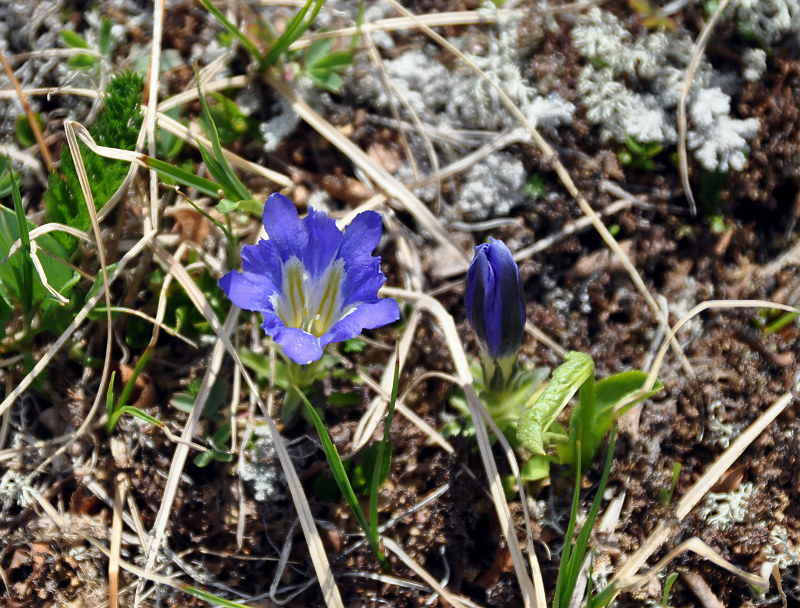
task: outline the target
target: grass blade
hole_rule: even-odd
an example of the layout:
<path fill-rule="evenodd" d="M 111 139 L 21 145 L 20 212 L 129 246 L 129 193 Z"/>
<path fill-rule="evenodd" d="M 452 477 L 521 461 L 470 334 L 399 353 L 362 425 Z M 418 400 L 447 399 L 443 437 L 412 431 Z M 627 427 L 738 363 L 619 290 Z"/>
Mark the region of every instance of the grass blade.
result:
<path fill-rule="evenodd" d="M 225 193 L 230 199 L 243 200 L 252 198 L 250 193 L 232 170 L 223 153 L 217 130 L 205 97 L 202 92 L 198 75 L 195 74 L 199 99 L 201 103 L 203 115 L 208 128 L 208 136 L 212 144 L 215 162 L 209 164 L 208 160 L 210 156 L 204 148 L 197 143 L 210 171 L 214 170 L 212 176 L 228 189 Z"/>
<path fill-rule="evenodd" d="M 263 61 L 263 57 L 253 42 L 217 8 L 208 0 L 200 0 L 205 7 L 228 31 L 232 35 L 237 38 L 253 57 L 261 63 Z"/>
<path fill-rule="evenodd" d="M 372 534 L 372 529 L 363 512 L 345 471 L 343 463 L 337 449 L 333 443 L 321 418 L 316 409 L 297 385 L 293 384 L 292 387 L 300 397 L 304 404 L 308 413 L 312 420 L 320 438 L 321 443 L 336 483 L 347 501 L 359 524 L 364 531 L 371 548 L 384 568 L 388 567 L 388 562 L 380 549 L 377 534 Z"/>
<path fill-rule="evenodd" d="M 14 207 L 18 226 L 18 230 L 22 245 L 21 249 L 22 255 L 22 275 L 19 290 L 21 302 L 26 323 L 29 323 L 32 311 L 33 297 L 33 262 L 31 256 L 31 244 L 26 217 L 22 203 L 20 191 L 13 171 L 9 170 L 11 182 Z M 10 157 L 7 161 L 9 167 L 11 167 Z"/>
<path fill-rule="evenodd" d="M 175 181 L 187 187 L 193 187 L 202 193 L 215 199 L 221 198 L 222 190 L 218 184 L 209 180 L 198 176 L 189 171 L 180 168 L 158 159 L 142 155 L 142 162 L 149 168 L 154 170 L 161 176 Z"/>
<path fill-rule="evenodd" d="M 563 559 L 559 571 L 559 582 L 563 583 L 561 587 L 562 595 L 556 595 L 554 599 L 554 607 L 559 608 L 568 608 L 572 593 L 579 575 L 591 534 L 601 506 L 612 463 L 616 437 L 616 425 L 613 425 L 611 431 L 606 459 L 602 476 L 596 490 L 595 497 L 589 512 L 565 566 Z M 578 505 L 577 501 L 580 485 L 580 461 L 576 465 L 577 474 L 576 491 L 570 522 L 570 530 L 574 528 Z M 570 542 L 571 534 L 565 538 L 565 544 Z M 562 580 L 562 568 L 565 574 Z"/>
<path fill-rule="evenodd" d="M 400 365 L 399 351 L 395 359 L 395 368 L 394 377 L 390 401 L 388 405 L 387 417 L 384 429 L 384 434 L 382 439 L 378 446 L 376 461 L 373 470 L 372 480 L 370 494 L 370 523 L 373 537 L 378 538 L 378 489 L 383 471 L 383 464 L 387 447 L 390 450 L 390 428 L 393 420 L 398 392 Z"/>
<path fill-rule="evenodd" d="M 324 0 L 317 0 L 309 18 L 303 21 L 311 6 L 316 0 L 308 0 L 287 25 L 286 29 L 283 33 L 275 42 L 261 64 L 261 69 L 267 69 L 277 61 L 279 57 L 287 51 L 290 45 L 294 42 L 309 28 L 316 18 L 324 3 Z"/>

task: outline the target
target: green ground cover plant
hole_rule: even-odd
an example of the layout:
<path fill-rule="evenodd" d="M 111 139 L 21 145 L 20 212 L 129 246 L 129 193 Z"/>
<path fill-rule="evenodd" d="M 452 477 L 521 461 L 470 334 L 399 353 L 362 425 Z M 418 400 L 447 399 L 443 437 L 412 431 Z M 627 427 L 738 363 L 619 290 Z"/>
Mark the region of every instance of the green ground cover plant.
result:
<path fill-rule="evenodd" d="M 18 0 L 0 15 L 0 380 L 0 605 L 227 606 L 560 607 L 641 604 L 688 608 L 698 601 L 748 607 L 796 599 L 800 540 L 796 483 L 798 316 L 796 168 L 800 74 L 796 45 L 800 14 L 790 2 L 692 4 L 487 2 L 476 8 L 448 0 L 423 3 L 304 0 L 298 3 L 134 3 Z"/>

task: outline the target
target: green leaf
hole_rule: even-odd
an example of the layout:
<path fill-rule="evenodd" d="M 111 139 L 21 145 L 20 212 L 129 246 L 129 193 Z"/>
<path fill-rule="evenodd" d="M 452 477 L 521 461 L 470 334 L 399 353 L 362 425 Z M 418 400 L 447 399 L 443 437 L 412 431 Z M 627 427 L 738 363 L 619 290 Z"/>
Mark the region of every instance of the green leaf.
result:
<path fill-rule="evenodd" d="M 67 47 L 72 48 L 82 48 L 87 49 L 91 48 L 87 41 L 77 33 L 71 30 L 64 29 L 59 32 L 60 37 Z"/>
<path fill-rule="evenodd" d="M 85 70 L 91 69 L 98 65 L 98 59 L 94 56 L 82 53 L 70 56 L 67 62 L 67 66 L 72 69 Z"/>
<path fill-rule="evenodd" d="M 202 408 L 202 416 L 216 422 L 224 418 L 219 412 L 220 408 L 226 402 L 227 389 L 227 385 L 224 379 L 220 377 L 217 379 L 212 387 Z M 190 413 L 192 409 L 198 392 L 197 388 L 188 391 L 174 394 L 170 402 L 172 406 L 186 413 Z"/>
<path fill-rule="evenodd" d="M 378 538 L 378 497 L 380 484 L 388 478 L 391 462 L 391 451 L 390 430 L 394 415 L 399 386 L 400 365 L 399 360 L 399 351 L 396 351 L 395 365 L 393 383 L 382 440 L 377 445 L 377 452 L 372 474 L 370 497 L 370 521 L 372 536 Z"/>
<path fill-rule="evenodd" d="M 645 385 L 648 374 L 642 371 L 634 370 L 615 374 L 597 382 L 595 386 L 598 420 L 605 415 L 613 415 L 613 409 L 616 404 L 636 393 Z M 633 406 L 663 389 L 663 385 L 660 381 L 656 380 L 654 387 L 618 412 L 620 416 Z"/>
<path fill-rule="evenodd" d="M 520 469 L 520 476 L 522 480 L 530 482 L 548 478 L 550 473 L 550 464 L 552 460 L 550 457 L 541 455 L 529 458 Z"/>
<path fill-rule="evenodd" d="M 0 207 L 0 273 L 0 282 L 5 287 L 10 298 L 17 302 L 22 302 L 23 265 L 32 263 L 22 250 L 17 251 L 14 255 L 6 259 L 11 246 L 20 235 L 18 217 L 14 211 L 6 207 Z M 65 293 L 67 289 L 75 284 L 75 273 L 65 263 L 61 263 L 40 251 L 38 255 L 49 284 L 60 293 Z M 66 259 L 67 253 L 58 241 L 50 234 L 45 234 L 36 239 L 39 247 L 57 258 Z M 32 302 L 41 300 L 54 303 L 52 296 L 45 288 L 36 273 L 32 269 Z M 24 236 L 37 226 L 25 218 L 24 224 L 28 229 L 22 231 Z"/>
<path fill-rule="evenodd" d="M 202 108 L 202 112 L 208 128 L 207 134 L 212 144 L 214 155 L 213 172 L 212 166 L 208 166 L 209 171 L 223 186 L 223 190 L 227 184 L 225 193 L 228 197 L 237 200 L 249 199 L 253 198 L 247 189 L 232 170 L 225 157 L 221 146 L 218 134 L 205 97 L 202 92 L 198 77 L 197 82 L 198 94 Z M 200 146 L 201 153 L 208 164 L 209 154 Z"/>
<path fill-rule="evenodd" d="M 16 119 L 14 124 L 15 134 L 16 137 L 21 146 L 25 147 L 29 147 L 35 144 L 36 142 L 35 136 L 27 115 L 28 114 L 20 114 Z M 41 130 L 44 125 L 44 121 L 38 112 L 33 114 Z"/>
<path fill-rule="evenodd" d="M 362 404 L 362 398 L 360 394 L 356 392 L 332 392 L 330 395 L 328 400 L 330 405 L 336 407 L 341 407 L 356 406 Z"/>
<path fill-rule="evenodd" d="M 331 51 L 334 40 L 332 37 L 314 41 L 308 48 L 304 57 L 304 63 L 307 69 L 316 65 L 316 63 Z"/>
<path fill-rule="evenodd" d="M 679 575 L 679 572 L 671 572 L 667 577 L 665 581 L 662 595 L 662 599 L 661 604 L 662 608 L 667 608 L 668 604 L 668 600 L 672 587 Z"/>
<path fill-rule="evenodd" d="M 324 0 L 307 0 L 295 16 L 288 22 L 285 30 L 281 35 L 274 43 L 268 54 L 263 59 L 261 63 L 261 69 L 266 69 L 273 65 L 288 49 L 290 45 L 294 42 L 309 28 L 316 18 L 323 6 Z M 314 2 L 316 3 L 307 20 L 304 20 Z"/>
<path fill-rule="evenodd" d="M 0 198 L 3 198 L 12 193 L 12 172 L 10 164 L 7 157 L 0 156 Z"/>
<path fill-rule="evenodd" d="M 574 445 L 577 440 L 582 441 L 582 450 L 581 459 L 583 463 L 584 471 L 588 469 L 600 445 L 613 423 L 615 415 L 615 406 L 623 400 L 637 393 L 647 382 L 648 374 L 641 371 L 634 370 L 615 374 L 599 381 L 594 385 L 595 399 L 594 417 L 588 422 L 589 434 L 578 433 L 580 412 L 576 409 L 570 419 L 570 447 L 558 446 L 560 459 L 563 464 L 574 464 Z M 657 380 L 653 389 L 642 395 L 616 413 L 618 418 L 632 407 L 663 389 L 663 384 Z"/>
<path fill-rule="evenodd" d="M 104 283 L 103 275 L 102 272 L 99 272 L 96 277 L 85 298 L 87 301 L 93 297 L 102 287 Z M 110 276 L 117 267 L 117 263 L 107 265 L 107 272 Z"/>
<path fill-rule="evenodd" d="M 571 351 L 566 354 L 565 361 L 553 372 L 550 382 L 532 406 L 524 412 L 520 418 L 518 432 L 518 438 L 521 444 L 534 455 L 545 455 L 545 443 L 548 438 L 546 434 L 557 417 L 585 381 L 593 381 L 594 365 L 592 359 L 586 354 L 575 351 Z"/>
<path fill-rule="evenodd" d="M 142 119 L 141 102 L 143 79 L 132 72 L 122 72 L 112 78 L 103 97 L 104 105 L 89 132 L 99 145 L 129 150 L 135 149 Z M 59 222 L 84 231 L 90 229 L 91 221 L 77 175 L 76 166 L 67 145 L 62 148 L 60 170 L 51 171 L 47 190 L 44 197 L 44 205 L 47 210 L 46 221 Z M 90 151 L 87 146 L 79 141 L 79 146 L 88 176 L 96 208 L 100 209 L 121 185 L 130 167 L 130 163 L 104 158 Z M 55 237 L 71 254 L 77 248 L 78 240 L 69 234 L 55 233 Z"/>
<path fill-rule="evenodd" d="M 15 179 L 12 174 L 12 190 L 14 207 L 17 224 L 17 232 L 21 238 L 21 247 L 20 251 L 21 257 L 21 282 L 19 286 L 20 299 L 23 312 L 27 318 L 31 311 L 33 299 L 33 276 L 35 272 L 31 256 L 31 244 L 28 227 L 19 189 Z"/>
<path fill-rule="evenodd" d="M 568 608 L 582 564 L 586 555 L 588 543 L 598 515 L 607 483 L 612 462 L 616 436 L 616 427 L 611 432 L 608 450 L 602 476 L 596 490 L 594 500 L 578 536 L 573 545 L 566 541 L 562 555 L 556 585 L 556 589 L 553 602 L 553 608 Z M 570 520 L 565 539 L 572 539 L 577 519 L 578 506 L 580 497 L 580 472 L 576 470 L 576 481 Z"/>
<path fill-rule="evenodd" d="M 328 91 L 335 93 L 339 93 L 343 85 L 343 81 L 337 74 L 326 69 L 320 70 L 311 70 L 307 72 L 309 79 L 317 86 Z"/>
<path fill-rule="evenodd" d="M 379 547 L 379 540 L 366 518 L 355 494 L 337 449 L 333 443 L 321 418 L 316 409 L 298 387 L 294 384 L 293 388 L 300 398 L 305 406 L 305 410 L 311 418 L 319 436 L 321 444 L 335 480 L 368 540 L 370 547 L 380 562 L 384 563 L 386 559 Z"/>
<path fill-rule="evenodd" d="M 347 354 L 360 353 L 364 352 L 367 346 L 367 344 L 364 340 L 359 337 L 355 337 L 357 338 L 352 338 L 342 343 L 342 352 Z"/>
<path fill-rule="evenodd" d="M 259 381 L 267 381 L 270 377 L 270 359 L 268 355 L 255 352 L 246 348 L 242 348 L 239 353 L 241 359 L 244 366 L 255 372 L 256 376 Z"/>
<path fill-rule="evenodd" d="M 123 414 L 128 414 L 144 421 L 157 427 L 163 426 L 163 424 L 160 420 L 133 406 L 125 406 L 119 409 L 118 411 Z"/>
<path fill-rule="evenodd" d="M 214 457 L 212 452 L 201 452 L 196 455 L 193 461 L 195 465 L 201 468 L 205 467 L 213 461 Z"/>
<path fill-rule="evenodd" d="M 113 40 L 111 35 L 112 31 L 112 22 L 108 17 L 103 17 L 101 23 L 98 40 L 98 48 L 100 53 L 107 56 L 111 50 Z"/>
<path fill-rule="evenodd" d="M 337 72 L 343 71 L 353 63 L 354 57 L 352 53 L 348 51 L 337 51 L 335 52 L 331 52 L 317 60 L 312 66 L 306 66 L 312 69 L 326 69 Z"/>
<path fill-rule="evenodd" d="M 254 58 L 258 59 L 262 63 L 263 57 L 255 45 L 246 34 L 240 30 L 215 6 L 208 0 L 201 0 L 202 3 L 209 12 L 227 29 L 229 33 L 237 38 Z"/>
<path fill-rule="evenodd" d="M 146 165 L 154 170 L 160 175 L 172 179 L 185 186 L 195 188 L 201 193 L 216 199 L 220 196 L 220 186 L 214 182 L 198 176 L 191 172 L 181 168 L 151 157 L 143 156 L 142 159 Z"/>
<path fill-rule="evenodd" d="M 211 440 L 214 445 L 218 450 L 222 450 L 224 448 L 225 444 L 229 442 L 232 432 L 230 423 L 224 423 L 214 434 Z"/>

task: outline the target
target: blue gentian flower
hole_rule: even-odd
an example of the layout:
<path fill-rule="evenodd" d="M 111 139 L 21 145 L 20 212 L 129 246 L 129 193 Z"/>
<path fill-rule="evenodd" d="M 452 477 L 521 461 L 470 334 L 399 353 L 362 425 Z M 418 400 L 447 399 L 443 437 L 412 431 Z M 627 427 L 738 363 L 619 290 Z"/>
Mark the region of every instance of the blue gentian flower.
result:
<path fill-rule="evenodd" d="M 525 317 L 524 295 L 521 287 L 518 267 L 510 250 L 502 241 L 490 238 L 489 242 L 477 245 L 475 255 L 467 273 L 466 284 L 466 304 L 467 316 L 481 350 L 485 384 L 496 391 L 502 390 L 510 379 L 516 364 L 516 356 L 524 335 Z"/>
<path fill-rule="evenodd" d="M 357 337 L 365 329 L 373 329 L 396 321 L 399 317 L 399 306 L 393 299 L 378 299 L 377 292 L 387 279 L 380 268 L 380 258 L 371 254 L 381 237 L 381 219 L 378 213 L 369 210 L 358 214 L 342 233 L 332 218 L 312 208 L 302 220 L 291 200 L 275 192 L 267 198 L 263 214 L 263 223 L 270 240 L 260 240 L 256 245 L 243 247 L 241 252 L 243 272 L 230 271 L 218 282 L 231 301 L 242 309 L 261 312 L 263 316 L 262 329 L 282 346 L 285 356 L 302 365 L 320 360 L 325 345 Z"/>

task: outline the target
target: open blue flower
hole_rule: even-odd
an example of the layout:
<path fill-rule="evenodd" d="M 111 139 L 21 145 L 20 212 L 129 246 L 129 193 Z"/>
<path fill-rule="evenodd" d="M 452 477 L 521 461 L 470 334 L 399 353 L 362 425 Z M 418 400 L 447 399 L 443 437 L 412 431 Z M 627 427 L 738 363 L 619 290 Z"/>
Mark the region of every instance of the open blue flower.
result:
<path fill-rule="evenodd" d="M 276 192 L 267 198 L 263 214 L 263 223 L 270 240 L 260 240 L 256 245 L 243 247 L 241 252 L 243 272 L 230 271 L 218 282 L 233 303 L 241 308 L 262 313 L 264 331 L 281 345 L 286 356 L 298 364 L 309 364 L 321 358 L 325 345 L 356 337 L 365 329 L 373 329 L 396 321 L 399 317 L 399 306 L 393 299 L 378 299 L 377 292 L 387 279 L 380 268 L 380 257 L 371 255 L 381 237 L 381 219 L 378 213 L 369 210 L 358 214 L 342 233 L 332 218 L 313 209 L 301 220 L 292 201 Z"/>
<path fill-rule="evenodd" d="M 486 384 L 496 390 L 502 389 L 510 378 L 516 363 L 517 353 L 524 335 L 525 317 L 524 293 L 521 287 L 518 267 L 510 250 L 502 241 L 490 238 L 488 243 L 479 244 L 466 276 L 466 304 L 467 316 L 481 350 Z"/>

